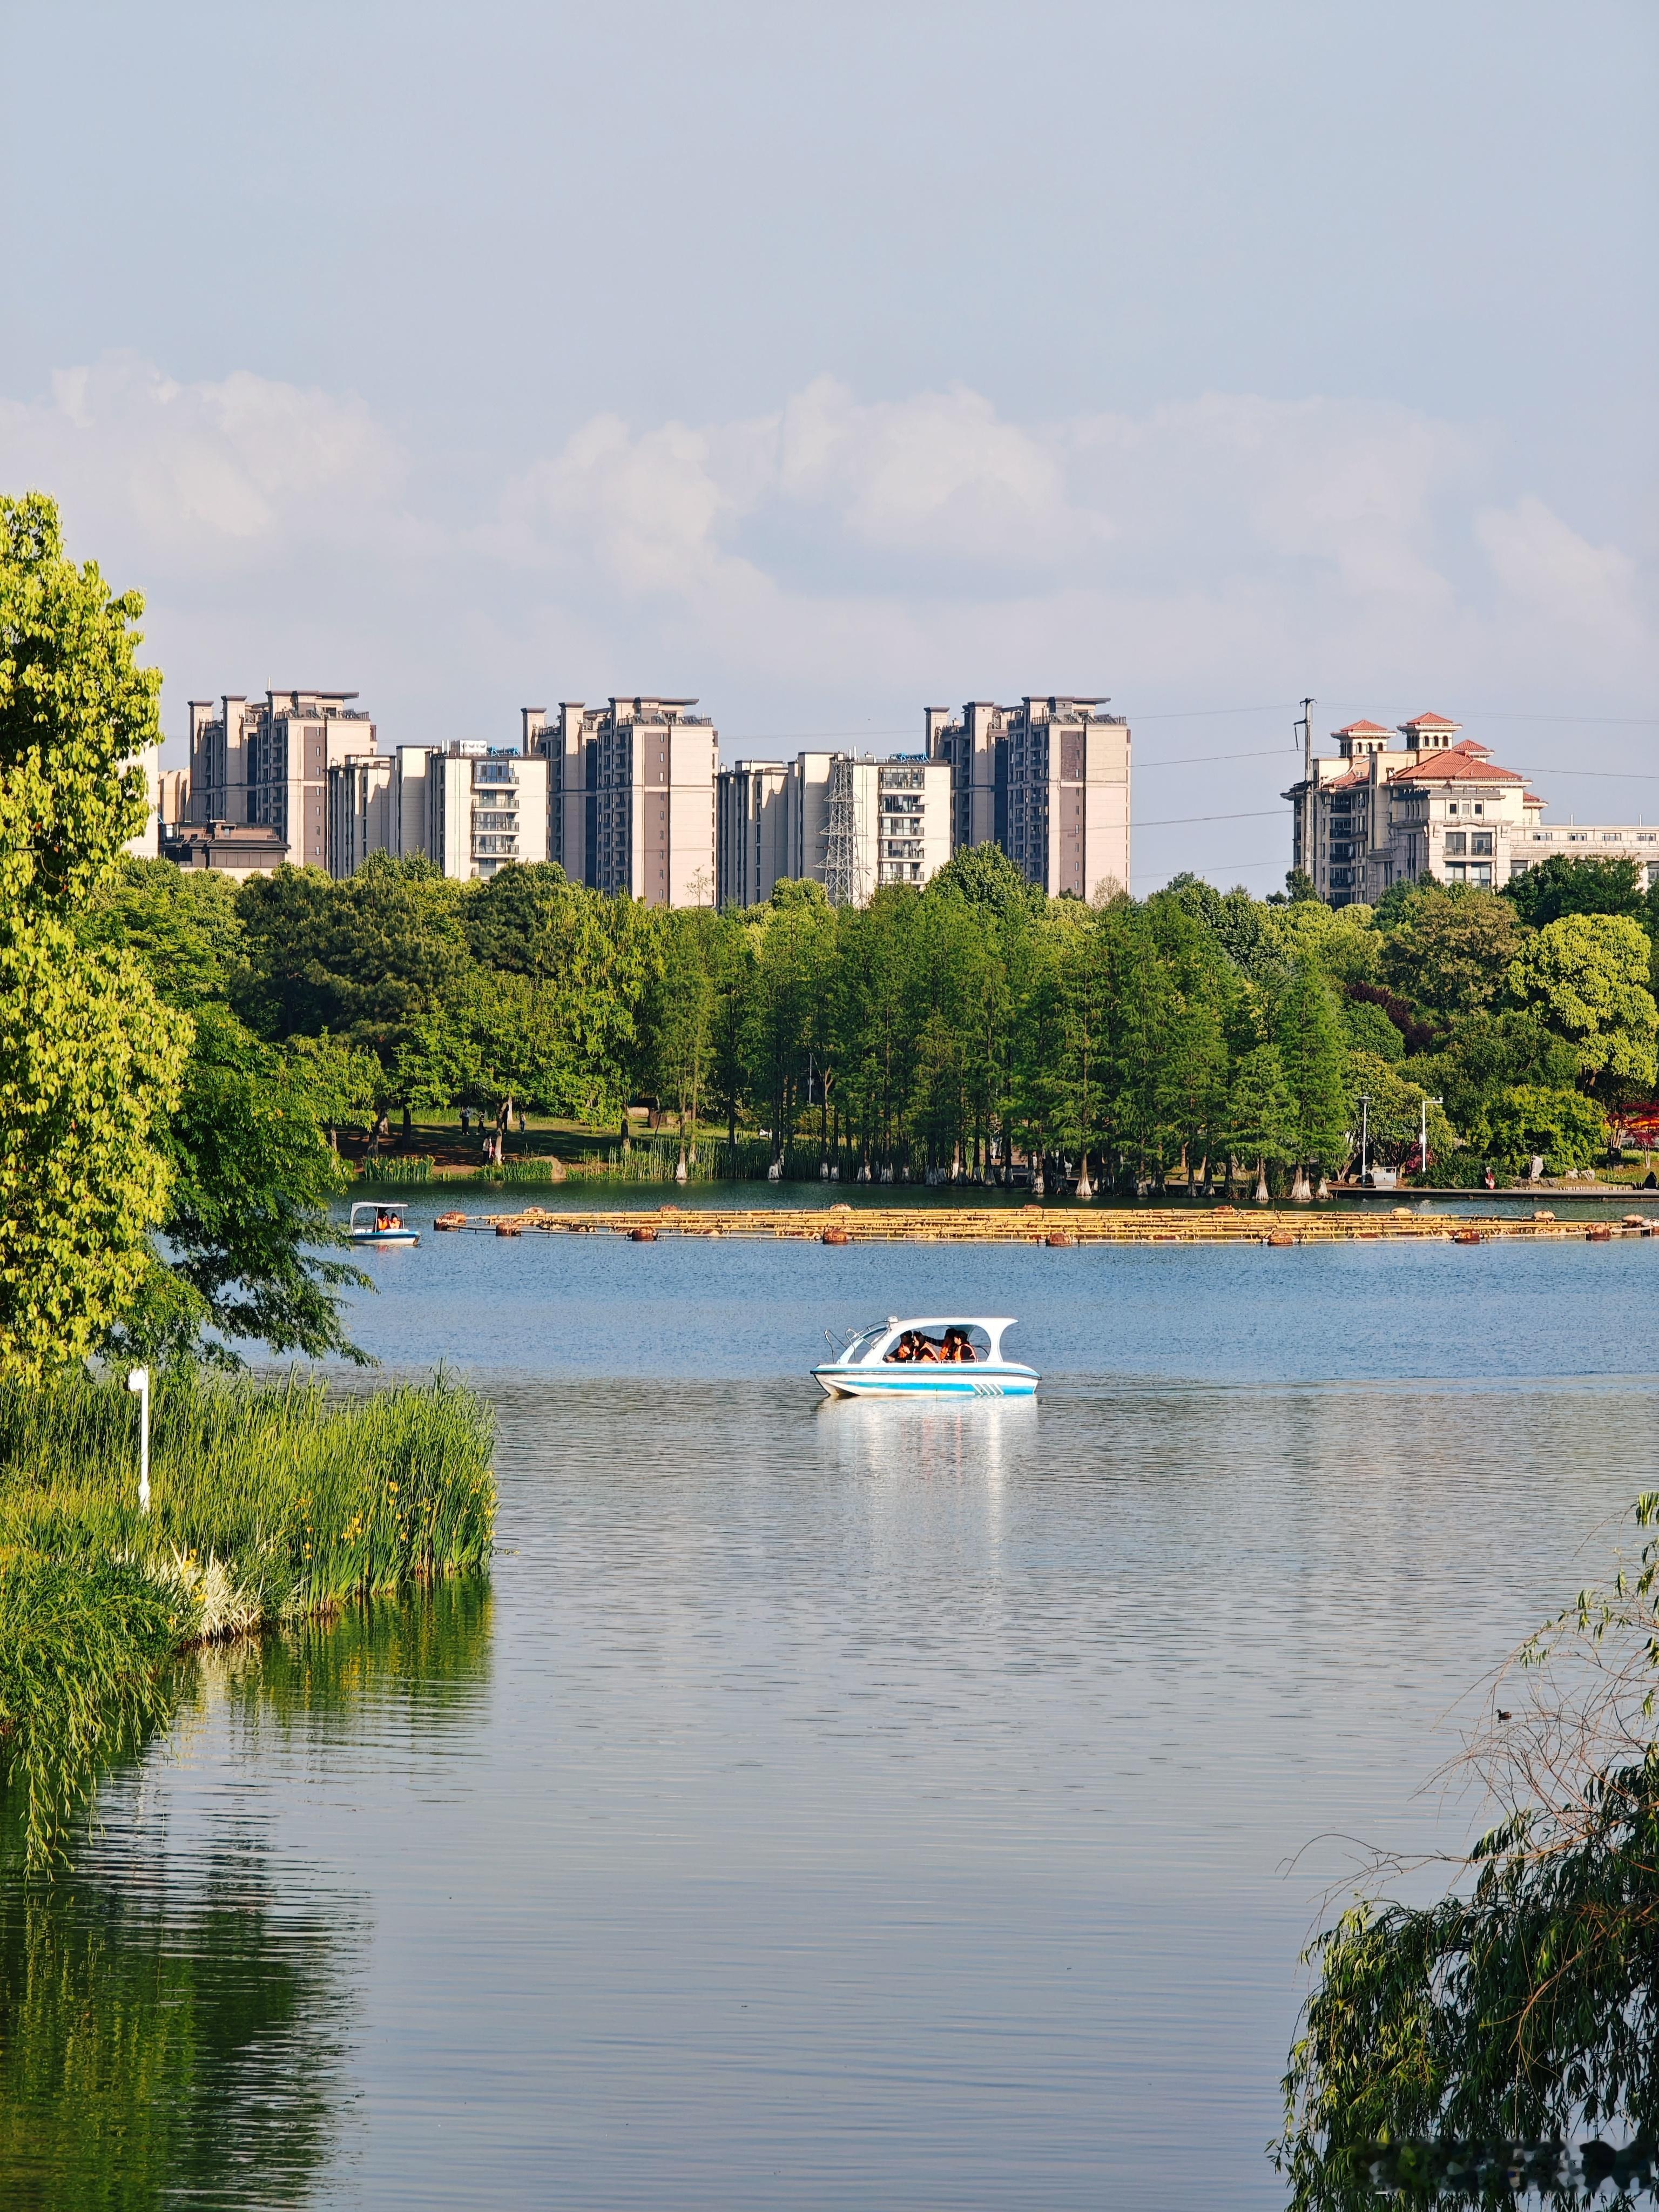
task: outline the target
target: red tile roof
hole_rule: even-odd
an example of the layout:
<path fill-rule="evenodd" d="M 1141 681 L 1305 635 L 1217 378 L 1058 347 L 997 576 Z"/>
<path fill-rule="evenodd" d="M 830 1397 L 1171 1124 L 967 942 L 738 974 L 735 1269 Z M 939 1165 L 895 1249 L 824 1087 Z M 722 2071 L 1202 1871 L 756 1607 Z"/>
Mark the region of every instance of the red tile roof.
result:
<path fill-rule="evenodd" d="M 1437 713 L 1425 713 L 1414 717 L 1398 726 L 1403 732 L 1424 728 L 1435 729 L 1456 730 L 1462 726 Z"/>
<path fill-rule="evenodd" d="M 1400 769 L 1390 781 L 1455 781 L 1524 785 L 1524 778 L 1516 772 L 1497 766 L 1489 760 L 1490 749 L 1468 739 L 1423 755 L 1414 765 Z"/>
<path fill-rule="evenodd" d="M 1361 720 L 1332 732 L 1334 737 L 1372 736 L 1391 737 L 1393 732 L 1384 726 L 1366 720 Z"/>

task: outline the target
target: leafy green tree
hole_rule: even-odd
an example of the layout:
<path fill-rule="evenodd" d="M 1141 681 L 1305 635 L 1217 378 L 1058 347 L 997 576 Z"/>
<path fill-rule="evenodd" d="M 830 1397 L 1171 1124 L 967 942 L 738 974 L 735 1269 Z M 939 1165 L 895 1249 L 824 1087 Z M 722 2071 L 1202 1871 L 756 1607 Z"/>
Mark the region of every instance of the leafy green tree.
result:
<path fill-rule="evenodd" d="M 1486 1150 L 1485 1118 L 1487 1103 L 1517 1085 L 1553 1090 L 1571 1089 L 1577 1080 L 1578 1061 L 1575 1046 L 1546 1026 L 1535 1009 L 1509 1009 L 1498 1013 L 1480 1012 L 1455 1021 L 1443 1051 L 1431 1060 L 1414 1058 L 1403 1072 L 1443 1097 L 1450 1118 L 1481 1151 Z"/>
<path fill-rule="evenodd" d="M 339 1312 L 337 1291 L 368 1279 L 350 1264 L 323 1255 L 341 1240 L 330 1221 L 329 1201 L 344 1188 L 345 1176 L 324 1133 L 317 1094 L 309 1087 L 315 1059 L 295 1066 L 257 1039 L 224 1007 L 200 1009 L 178 1108 L 167 1117 L 161 1147 L 172 1172 L 164 1224 L 166 1259 L 155 1258 L 143 1295 L 111 1332 L 113 1345 L 137 1356 L 185 1356 L 206 1345 L 211 1357 L 230 1357 L 216 1340 L 257 1340 L 276 1351 L 363 1358 L 348 1338 Z"/>
<path fill-rule="evenodd" d="M 92 562 L 78 568 L 64 556 L 56 505 L 32 494 L 0 501 L 0 1370 L 30 1376 L 94 1350 L 137 1292 L 150 1267 L 148 1232 L 167 1207 L 169 1173 L 151 1133 L 177 1097 L 191 1024 L 161 1006 L 137 961 L 118 950 L 85 951 L 70 927 L 73 910 L 112 883 L 124 842 L 143 827 L 145 780 L 133 757 L 158 739 L 158 672 L 137 666 L 138 596 L 112 596 Z"/>
<path fill-rule="evenodd" d="M 1604 1100 L 1651 1091 L 1656 1078 L 1656 1046 L 1659 1042 L 1659 1009 L 1648 986 L 1651 956 L 1650 942 L 1637 922 L 1619 915 L 1574 914 L 1549 923 L 1528 942 L 1509 969 L 1510 988 L 1553 1031 L 1572 1044 L 1577 1054 L 1580 1083 Z"/>
<path fill-rule="evenodd" d="M 1456 1146 L 1456 1134 L 1443 1112 L 1419 1085 L 1383 1060 L 1359 1051 L 1349 1056 L 1349 1141 L 1357 1151 L 1364 1130 L 1373 1165 L 1401 1166 L 1415 1156 L 1419 1146 L 1425 1104 L 1431 1155 L 1442 1159 Z M 1362 1099 L 1367 1101 L 1362 1121 Z"/>
<path fill-rule="evenodd" d="M 502 866 L 491 878 L 464 890 L 460 916 L 472 960 L 487 969 L 549 977 L 560 974 L 570 959 L 572 925 L 583 903 L 559 865 L 553 863 L 514 863 Z"/>
<path fill-rule="evenodd" d="M 1285 1076 L 1279 1049 L 1273 1044 L 1261 1044 L 1248 1052 L 1236 1067 L 1229 1101 L 1226 1135 L 1230 1152 L 1244 1160 L 1255 1162 L 1259 1175 L 1296 1158 L 1299 1132 L 1297 1106 Z"/>
<path fill-rule="evenodd" d="M 112 880 L 94 890 L 74 916 L 77 934 L 87 946 L 122 945 L 136 954 L 162 999 L 184 1010 L 228 998 L 246 964 L 236 881 L 220 870 L 181 869 L 170 862 L 123 855 Z"/>
<path fill-rule="evenodd" d="M 1521 949 L 1521 932 L 1513 904 L 1493 893 L 1467 885 L 1418 886 L 1401 904 L 1399 921 L 1387 934 L 1379 965 L 1380 979 L 1418 1007 L 1441 1018 L 1497 1006 L 1505 996 L 1510 969 Z"/>
<path fill-rule="evenodd" d="M 1516 1085 L 1500 1091 L 1484 1103 L 1485 1151 L 1516 1173 L 1524 1172 L 1534 1155 L 1544 1158 L 1547 1173 L 1556 1175 L 1589 1165 L 1607 1141 L 1607 1119 L 1600 1105 L 1577 1089 Z"/>
<path fill-rule="evenodd" d="M 1390 1062 L 1397 1062 L 1403 1056 L 1405 1047 L 1401 1033 L 1380 1006 L 1364 1000 L 1344 998 L 1341 1012 L 1345 1042 L 1350 1050 L 1362 1050 Z"/>
<path fill-rule="evenodd" d="M 337 882 L 314 871 L 283 866 L 269 877 L 251 878 L 238 897 L 248 956 L 248 972 L 233 998 L 237 1011 L 256 1031 L 271 1040 L 326 1031 L 377 1054 L 389 1071 L 405 1033 L 464 979 L 471 963 L 460 916 L 459 887 L 444 878 L 428 860 L 376 854 L 349 879 Z"/>
<path fill-rule="evenodd" d="M 1298 1162 L 1327 1169 L 1336 1167 L 1345 1156 L 1350 1118 L 1346 1088 L 1348 1055 L 1336 1003 L 1329 986 L 1310 963 L 1299 965 L 1279 1006 L 1274 1033 L 1295 1115 L 1295 1156 Z"/>
<path fill-rule="evenodd" d="M 1512 902 L 1524 924 L 1539 929 L 1565 915 L 1577 914 L 1621 915 L 1642 922 L 1649 910 L 1640 865 L 1630 859 L 1579 858 L 1557 854 L 1509 880 L 1502 894 Z"/>
<path fill-rule="evenodd" d="M 1040 888 L 1033 886 L 1000 847 L 994 843 L 961 848 L 935 876 L 927 888 L 927 895 L 934 900 L 958 897 L 995 915 L 1040 907 L 1045 902 Z"/>
<path fill-rule="evenodd" d="M 124 843 L 143 830 L 147 811 L 146 776 L 136 759 L 143 749 L 159 742 L 160 672 L 136 665 L 140 594 L 112 595 L 94 562 L 77 566 L 64 556 L 56 502 L 33 492 L 18 499 L 0 495 L 0 911 L 15 920 L 37 910 L 64 913 L 109 881 Z"/>
<path fill-rule="evenodd" d="M 124 952 L 83 953 L 67 924 L 46 913 L 0 926 L 0 1373 L 33 1376 L 97 1349 L 137 1295 L 151 1268 L 149 1231 L 168 1211 L 169 1164 L 154 1140 L 156 1126 L 177 1104 L 191 1024 L 161 1005 L 137 963 Z"/>

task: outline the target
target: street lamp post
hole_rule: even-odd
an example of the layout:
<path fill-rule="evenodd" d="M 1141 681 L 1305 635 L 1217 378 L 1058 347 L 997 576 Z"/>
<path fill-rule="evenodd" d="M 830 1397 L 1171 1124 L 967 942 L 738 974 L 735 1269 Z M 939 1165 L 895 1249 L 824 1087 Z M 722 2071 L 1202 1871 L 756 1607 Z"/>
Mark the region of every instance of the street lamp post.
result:
<path fill-rule="evenodd" d="M 1369 1095 L 1362 1095 L 1360 1101 L 1362 1107 L 1362 1145 L 1361 1183 L 1362 1188 L 1369 1178 L 1368 1126 Z"/>
<path fill-rule="evenodd" d="M 1428 1162 L 1426 1121 L 1427 1106 L 1431 1103 L 1440 1108 L 1443 1103 L 1443 1099 L 1438 1096 L 1430 1099 L 1425 1094 L 1421 1103 L 1420 1116 L 1419 1174 L 1426 1176 Z"/>
<path fill-rule="evenodd" d="M 149 1477 L 149 1403 L 150 1374 L 148 1366 L 131 1370 L 127 1378 L 128 1389 L 140 1398 L 140 1473 L 138 1499 L 140 1513 L 149 1514 L 150 1500 Z"/>

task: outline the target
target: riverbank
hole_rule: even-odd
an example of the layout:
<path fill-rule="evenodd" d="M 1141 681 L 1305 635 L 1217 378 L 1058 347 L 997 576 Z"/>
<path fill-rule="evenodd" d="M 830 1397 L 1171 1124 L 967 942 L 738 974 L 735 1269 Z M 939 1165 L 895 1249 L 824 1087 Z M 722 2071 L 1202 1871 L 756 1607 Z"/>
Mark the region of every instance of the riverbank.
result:
<path fill-rule="evenodd" d="M 1659 1216 L 1632 1216 L 1614 1224 L 1559 1219 L 1547 1208 L 1528 1216 L 1430 1212 L 1403 1207 L 1387 1212 L 1328 1208 L 1146 1206 L 1088 1212 L 1077 1208 L 880 1207 L 840 1203 L 827 1208 L 684 1208 L 671 1201 L 651 1210 L 565 1210 L 532 1206 L 511 1212 L 440 1214 L 434 1228 L 512 1237 L 529 1234 L 623 1235 L 641 1243 L 664 1237 L 733 1237 L 846 1243 L 1103 1244 L 1188 1243 L 1326 1243 L 1389 1239 L 1443 1241 L 1509 1237 L 1531 1238 L 1649 1237 L 1659 1229 Z"/>
<path fill-rule="evenodd" d="M 454 1573 L 483 1570 L 490 1555 L 495 1503 L 491 1413 L 477 1395 L 443 1380 L 331 1402 L 323 1384 L 308 1377 L 216 1379 L 189 1370 L 159 1376 L 152 1407 L 150 1510 L 137 1506 L 137 1405 L 118 1380 L 94 1381 L 79 1371 L 45 1385 L 0 1388 L 0 1779 L 25 1793 L 28 1860 L 40 1867 L 60 1853 L 68 1827 L 105 1762 L 166 1717 L 166 1662 L 191 1645 L 335 1611 L 349 1602 Z"/>

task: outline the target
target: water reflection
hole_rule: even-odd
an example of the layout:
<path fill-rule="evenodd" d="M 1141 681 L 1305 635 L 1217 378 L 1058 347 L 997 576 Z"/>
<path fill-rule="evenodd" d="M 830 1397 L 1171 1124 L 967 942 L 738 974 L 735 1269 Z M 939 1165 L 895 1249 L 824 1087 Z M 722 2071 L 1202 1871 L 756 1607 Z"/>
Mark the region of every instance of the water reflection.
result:
<path fill-rule="evenodd" d="M 21 1879 L 21 1805 L 14 1790 L 0 1807 L 0 2203 L 9 2207 L 296 2206 L 349 2150 L 354 2098 L 353 2031 L 372 1918 L 360 1894 L 325 1882 L 273 1850 L 256 1802 L 173 1802 L 167 1784 L 228 1727 L 242 1757 L 320 1732 L 337 1741 L 374 1711 L 382 1735 L 388 1710 L 425 1733 L 466 1709 L 489 1676 L 489 1591 L 475 1583 L 442 1586 L 430 1595 L 353 1608 L 333 1623 L 302 1625 L 257 1643 L 211 1649 L 179 1668 L 173 1729 L 105 1784 L 98 1828 L 68 1874 L 50 1883 Z"/>

